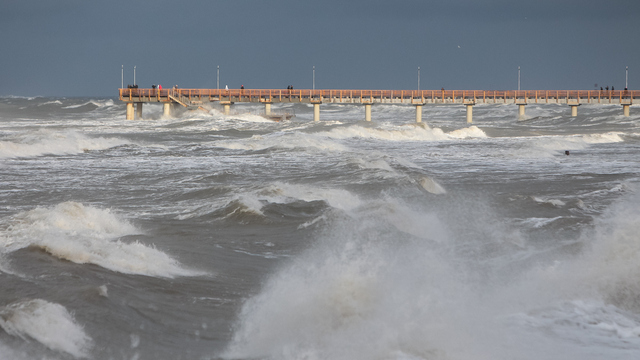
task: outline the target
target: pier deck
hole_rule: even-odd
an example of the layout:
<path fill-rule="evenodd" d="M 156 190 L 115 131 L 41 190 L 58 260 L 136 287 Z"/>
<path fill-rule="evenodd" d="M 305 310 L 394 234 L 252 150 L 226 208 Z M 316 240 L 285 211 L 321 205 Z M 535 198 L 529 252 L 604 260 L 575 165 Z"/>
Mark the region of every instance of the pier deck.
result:
<path fill-rule="evenodd" d="M 314 120 L 319 120 L 319 104 L 327 103 L 365 104 L 366 120 L 370 120 L 370 104 L 412 104 L 417 106 L 417 110 L 421 112 L 424 104 L 462 104 L 467 106 L 467 121 L 472 122 L 472 106 L 476 104 L 515 104 L 520 106 L 519 116 L 524 116 L 524 106 L 528 104 L 546 104 L 553 103 L 571 105 L 572 116 L 577 116 L 577 106 L 585 104 L 622 104 L 624 116 L 629 116 L 629 106 L 635 102 L 640 102 L 640 91 L 636 90 L 469 90 L 322 90 L 300 89 L 191 89 L 172 88 L 159 90 L 155 89 L 123 88 L 119 90 L 119 99 L 127 104 L 127 119 L 133 119 L 133 104 L 138 104 L 138 115 L 141 116 L 142 103 L 165 103 L 165 114 L 170 114 L 170 104 L 179 104 L 188 108 L 199 108 L 206 102 L 218 102 L 224 106 L 227 114 L 231 104 L 244 102 L 265 104 L 265 112 L 269 115 L 271 103 L 314 103 Z M 421 122 L 421 114 L 416 113 L 416 121 Z"/>
<path fill-rule="evenodd" d="M 567 104 L 571 103 L 588 104 L 630 104 L 635 100 L 640 102 L 640 90 L 526 90 L 509 90 L 505 91 L 497 90 L 324 90 L 296 89 L 292 90 L 266 89 L 182 89 L 119 89 L 120 100 L 126 102 L 179 102 L 172 98 L 184 98 L 192 102 L 247 102 L 270 103 L 293 102 L 313 103 L 317 102 L 326 103 L 393 103 L 416 104 L 465 104 L 470 102 L 479 103 L 509 103 L 513 104 L 526 103 L 560 103 Z"/>

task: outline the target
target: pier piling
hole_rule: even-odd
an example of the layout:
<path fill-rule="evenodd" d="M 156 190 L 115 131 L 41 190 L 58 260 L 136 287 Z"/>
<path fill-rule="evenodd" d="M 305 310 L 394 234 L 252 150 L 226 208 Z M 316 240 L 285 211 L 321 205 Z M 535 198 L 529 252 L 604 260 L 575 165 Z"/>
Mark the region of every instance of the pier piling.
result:
<path fill-rule="evenodd" d="M 126 120 L 134 120 L 135 116 L 134 108 L 134 104 L 132 102 L 128 102 L 130 103 L 127 103 L 126 112 Z"/>
<path fill-rule="evenodd" d="M 365 121 L 370 122 L 371 120 L 371 104 L 365 104 Z"/>
<path fill-rule="evenodd" d="M 525 115 L 525 105 L 527 104 L 518 104 L 519 110 L 519 119 L 524 119 Z"/>
<path fill-rule="evenodd" d="M 579 104 L 570 104 L 571 110 L 571 115 L 572 117 L 576 117 L 577 115 L 577 107 L 581 105 Z"/>
<path fill-rule="evenodd" d="M 416 106 L 416 123 L 422 123 L 422 111 L 423 105 L 421 104 L 417 105 Z"/>

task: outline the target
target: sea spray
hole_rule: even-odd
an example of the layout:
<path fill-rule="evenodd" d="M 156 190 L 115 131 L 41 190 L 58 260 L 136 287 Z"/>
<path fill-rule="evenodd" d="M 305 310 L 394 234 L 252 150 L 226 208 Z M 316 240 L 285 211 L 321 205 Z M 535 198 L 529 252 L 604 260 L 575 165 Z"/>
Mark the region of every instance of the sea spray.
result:
<path fill-rule="evenodd" d="M 30 338 L 39 342 L 52 350 L 65 352 L 77 358 L 86 358 L 93 342 L 64 306 L 39 299 L 17 301 L 0 309 L 0 327 L 6 332 L 11 335 L 20 337 L 24 339 Z"/>

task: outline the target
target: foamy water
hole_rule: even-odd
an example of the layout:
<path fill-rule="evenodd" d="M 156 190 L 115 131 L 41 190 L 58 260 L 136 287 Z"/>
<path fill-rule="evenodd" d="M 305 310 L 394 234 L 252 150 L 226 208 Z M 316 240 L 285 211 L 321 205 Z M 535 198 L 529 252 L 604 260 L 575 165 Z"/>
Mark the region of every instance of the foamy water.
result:
<path fill-rule="evenodd" d="M 86 358 L 92 344 L 92 340 L 76 322 L 73 317 L 63 306 L 38 299 L 34 299 L 10 304 L 0 309 L 0 326 L 7 334 L 19 337 L 26 340 L 31 339 L 40 343 L 52 350 L 64 352 L 69 354 L 76 358 Z"/>
<path fill-rule="evenodd" d="M 622 117 L 619 106 L 583 106 L 575 119 L 566 105 L 529 104 L 526 117 L 520 120 L 513 105 L 477 105 L 473 124 L 467 124 L 463 106 L 424 106 L 423 125 L 415 124 L 415 107 L 399 105 L 374 107 L 371 122 L 366 123 L 363 108 L 346 104 L 322 104 L 320 122 L 313 122 L 313 107 L 307 104 L 273 104 L 273 110 L 297 114 L 291 121 L 272 122 L 260 116 L 263 105 L 235 104 L 231 115 L 225 115 L 217 105 L 206 111 L 177 110 L 167 118 L 160 104 L 144 104 L 142 119 L 125 121 L 125 106 L 114 99 L 0 98 L 0 352 L 0 358 L 37 359 L 400 359 L 420 360 L 515 359 L 636 359 L 640 349 L 640 286 L 637 279 L 640 256 L 637 153 L 640 149 L 638 106 L 631 107 L 631 118 Z"/>
<path fill-rule="evenodd" d="M 0 142 L 0 158 L 32 157 L 46 155 L 57 155 L 76 154 L 89 151 L 106 149 L 126 144 L 125 140 L 110 138 L 92 138 L 74 131 L 69 131 L 61 132 L 44 130 L 39 132 L 16 134 L 8 139 Z"/>
<path fill-rule="evenodd" d="M 126 243 L 119 240 L 122 236 L 139 233 L 137 229 L 125 221 L 120 219 L 109 211 L 85 206 L 75 202 L 64 202 L 51 209 L 40 208 L 16 215 L 5 224 L 8 230 L 0 235 L 2 250 L 5 254 L 27 247 L 37 247 L 58 258 L 82 264 L 89 263 L 95 264 L 111 270 L 125 273 L 169 277 L 198 274 L 183 268 L 176 260 L 162 252 L 138 242 Z"/>

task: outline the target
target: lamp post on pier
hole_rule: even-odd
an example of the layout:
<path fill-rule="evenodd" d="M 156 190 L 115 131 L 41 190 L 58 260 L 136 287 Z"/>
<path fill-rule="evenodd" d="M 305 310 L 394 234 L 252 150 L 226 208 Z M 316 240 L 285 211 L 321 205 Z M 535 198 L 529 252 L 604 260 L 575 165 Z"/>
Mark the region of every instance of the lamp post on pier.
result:
<path fill-rule="evenodd" d="M 419 92 L 420 88 L 420 67 L 418 67 L 417 72 L 417 89 Z"/>
<path fill-rule="evenodd" d="M 218 64 L 217 69 L 217 89 L 219 89 L 219 78 L 220 68 Z"/>
<path fill-rule="evenodd" d="M 124 75 L 123 64 L 121 67 L 121 88 L 124 88 L 124 81 L 123 78 L 124 80 Z"/>
<path fill-rule="evenodd" d="M 520 91 L 520 66 L 518 66 L 518 91 Z"/>
<path fill-rule="evenodd" d="M 312 90 L 315 90 L 315 66 L 313 66 L 312 77 Z"/>
<path fill-rule="evenodd" d="M 626 66 L 626 75 L 625 86 L 625 90 L 629 89 L 628 88 L 628 66 Z"/>
<path fill-rule="evenodd" d="M 134 66 L 134 74 L 133 85 L 136 85 L 136 66 Z"/>

